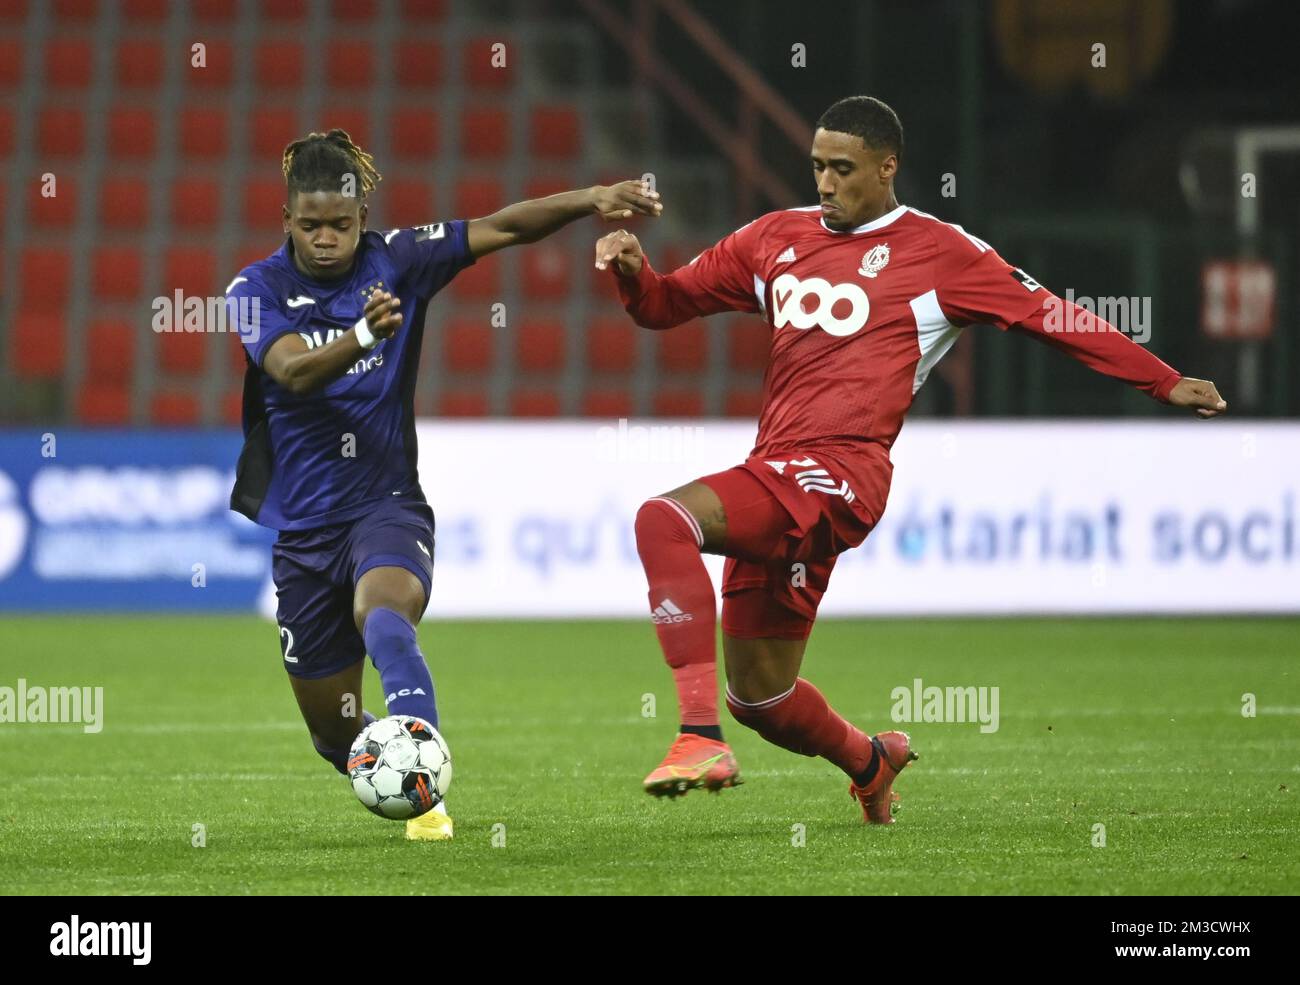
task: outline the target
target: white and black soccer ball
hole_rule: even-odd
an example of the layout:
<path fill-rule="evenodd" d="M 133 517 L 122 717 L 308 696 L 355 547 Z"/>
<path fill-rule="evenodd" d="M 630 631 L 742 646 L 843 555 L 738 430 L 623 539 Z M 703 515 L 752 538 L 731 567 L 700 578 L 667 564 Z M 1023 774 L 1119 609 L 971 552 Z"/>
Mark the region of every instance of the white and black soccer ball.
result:
<path fill-rule="evenodd" d="M 375 720 L 361 732 L 351 748 L 348 761 L 348 775 L 356 797 L 372 812 L 388 819 L 403 820 L 424 814 L 442 802 L 450 785 L 452 772 L 450 752 L 444 738 L 426 721 L 415 716 L 397 715 Z"/>

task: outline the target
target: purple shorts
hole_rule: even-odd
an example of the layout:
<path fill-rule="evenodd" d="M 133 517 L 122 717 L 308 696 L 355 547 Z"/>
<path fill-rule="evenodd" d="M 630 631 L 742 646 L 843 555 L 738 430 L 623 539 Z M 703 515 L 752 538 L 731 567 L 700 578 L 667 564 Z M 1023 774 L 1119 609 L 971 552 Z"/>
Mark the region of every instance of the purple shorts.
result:
<path fill-rule="evenodd" d="M 272 550 L 272 571 L 278 599 L 277 620 L 285 668 L 291 676 L 315 680 L 338 672 L 365 657 L 365 644 L 353 621 L 353 588 L 365 572 L 380 566 L 397 566 L 412 572 L 423 584 L 427 606 L 433 580 L 434 518 L 431 508 L 421 501 L 407 499 L 380 502 L 372 512 L 353 521 L 307 530 L 281 532 Z"/>

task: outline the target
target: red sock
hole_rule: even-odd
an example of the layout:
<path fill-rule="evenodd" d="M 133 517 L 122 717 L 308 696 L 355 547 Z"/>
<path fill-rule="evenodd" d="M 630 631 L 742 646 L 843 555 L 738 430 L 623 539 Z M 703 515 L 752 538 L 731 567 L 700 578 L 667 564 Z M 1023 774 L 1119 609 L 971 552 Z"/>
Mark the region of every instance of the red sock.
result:
<path fill-rule="evenodd" d="M 808 756 L 820 756 L 835 764 L 851 777 L 859 777 L 871 763 L 872 751 L 871 738 L 839 716 L 829 705 L 818 689 L 800 677 L 789 692 L 760 703 L 748 704 L 738 701 L 728 689 L 727 706 L 737 721 L 755 730 L 766 740 L 791 751 Z"/>
<path fill-rule="evenodd" d="M 718 726 L 715 629 L 716 605 L 714 589 L 701 555 L 702 537 L 697 522 L 684 507 L 669 499 L 657 498 L 646 501 L 637 513 L 635 528 L 637 545 L 649 586 L 649 601 L 658 639 L 677 686 L 682 725 Z"/>

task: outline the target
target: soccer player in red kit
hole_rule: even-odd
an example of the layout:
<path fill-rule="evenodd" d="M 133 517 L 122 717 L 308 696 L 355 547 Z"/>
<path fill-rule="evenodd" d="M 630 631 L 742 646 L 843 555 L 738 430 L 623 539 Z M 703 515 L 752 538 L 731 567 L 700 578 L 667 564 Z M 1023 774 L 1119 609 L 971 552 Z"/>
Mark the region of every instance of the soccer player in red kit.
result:
<path fill-rule="evenodd" d="M 634 235 L 618 230 L 596 243 L 596 267 L 614 270 L 622 302 L 639 325 L 658 330 L 721 311 L 762 312 L 773 330 L 756 446 L 745 463 L 645 501 L 634 525 L 658 640 L 674 676 L 680 703 L 680 733 L 662 763 L 643 782 L 650 794 L 676 796 L 698 786 L 716 790 L 739 783 L 737 760 L 722 738 L 716 700 L 715 595 L 700 552 L 725 555 L 722 622 L 728 705 L 733 717 L 779 747 L 826 759 L 844 770 L 867 823 L 892 823 L 893 779 L 916 756 L 905 733 L 890 730 L 871 737 L 834 712 L 817 688 L 799 676 L 805 645 L 838 554 L 861 543 L 883 515 L 892 472 L 889 452 L 916 392 L 966 324 L 981 323 L 1027 333 L 1159 400 L 1212 418 L 1227 409 L 1213 383 L 1183 376 L 1100 318 L 1055 296 L 964 229 L 898 203 L 892 188 L 903 147 L 902 126 L 892 108 L 872 97 L 850 97 L 832 105 L 817 122 L 810 158 L 821 204 L 769 213 L 747 224 L 669 275 L 654 271 Z"/>

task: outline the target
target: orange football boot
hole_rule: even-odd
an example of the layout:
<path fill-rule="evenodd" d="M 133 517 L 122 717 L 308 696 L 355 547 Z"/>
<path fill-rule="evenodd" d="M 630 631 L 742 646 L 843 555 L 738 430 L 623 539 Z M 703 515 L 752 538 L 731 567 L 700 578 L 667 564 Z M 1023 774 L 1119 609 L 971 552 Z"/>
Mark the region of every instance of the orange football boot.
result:
<path fill-rule="evenodd" d="M 879 765 L 877 775 L 863 788 L 850 781 L 850 796 L 859 802 L 862 808 L 865 823 L 880 824 L 894 824 L 891 810 L 892 804 L 898 801 L 898 795 L 892 791 L 892 782 L 910 762 L 920 758 L 910 747 L 910 739 L 906 732 L 889 731 L 876 734 L 871 741 L 879 754 Z"/>
<path fill-rule="evenodd" d="M 661 764 L 644 779 L 643 784 L 645 791 L 654 796 L 666 796 L 673 798 L 683 795 L 693 788 L 702 787 L 714 792 L 741 784 L 737 760 L 726 743 L 690 733 L 678 735 Z"/>

